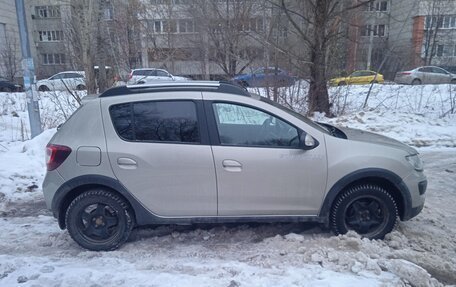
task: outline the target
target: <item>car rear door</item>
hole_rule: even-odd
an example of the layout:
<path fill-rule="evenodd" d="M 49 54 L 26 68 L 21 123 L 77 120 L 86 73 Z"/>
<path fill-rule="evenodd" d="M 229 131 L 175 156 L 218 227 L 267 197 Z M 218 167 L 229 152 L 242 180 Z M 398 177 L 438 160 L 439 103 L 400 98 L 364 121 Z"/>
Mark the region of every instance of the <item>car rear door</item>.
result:
<path fill-rule="evenodd" d="M 202 114 L 201 92 L 173 92 L 161 93 L 135 95 L 134 101 L 126 102 L 120 97 L 114 97 L 102 98 L 102 109 L 106 135 L 108 156 L 114 173 L 119 180 L 137 200 L 156 215 L 164 217 L 213 216 L 217 214 L 217 205 L 215 171 L 211 148 L 208 138 L 205 118 Z"/>
<path fill-rule="evenodd" d="M 310 151 L 299 148 L 299 135 L 302 130 L 295 125 L 304 123 L 276 108 L 272 108 L 280 114 L 279 116 L 264 110 L 273 106 L 246 97 L 247 104 L 232 102 L 232 95 L 225 95 L 218 93 L 203 92 L 213 144 L 212 148 L 217 176 L 218 208 L 218 216 L 272 216 L 295 215 L 316 215 L 321 205 L 325 188 L 327 171 L 325 144 L 322 136 L 314 133 L 314 135 L 321 144 Z"/>

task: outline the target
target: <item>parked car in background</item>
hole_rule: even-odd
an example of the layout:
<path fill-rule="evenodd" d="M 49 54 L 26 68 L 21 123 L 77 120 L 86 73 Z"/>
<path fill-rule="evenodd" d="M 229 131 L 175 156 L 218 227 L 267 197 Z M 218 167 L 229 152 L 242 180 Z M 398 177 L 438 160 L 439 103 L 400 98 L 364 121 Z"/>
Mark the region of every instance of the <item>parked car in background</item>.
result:
<path fill-rule="evenodd" d="M 47 79 L 44 79 L 37 81 L 36 86 L 38 91 L 55 91 L 76 90 L 85 90 L 86 88 L 85 77 L 85 73 L 82 71 L 66 71 L 64 72 L 58 73 L 54 75 Z"/>
<path fill-rule="evenodd" d="M 439 67 L 433 66 L 423 66 L 412 70 L 406 71 L 401 71 L 396 74 L 394 81 L 399 84 L 409 84 L 413 85 L 426 84 L 448 84 L 446 83 L 456 84 L 456 74 L 453 74 Z"/>
<path fill-rule="evenodd" d="M 257 69 L 251 74 L 241 74 L 234 77 L 230 80 L 242 86 L 247 87 L 272 87 L 276 86 L 280 87 L 285 86 L 290 86 L 294 84 L 297 79 L 288 72 L 279 68 L 273 67 L 262 67 Z"/>
<path fill-rule="evenodd" d="M 14 83 L 5 78 L 0 76 L 0 92 L 17 92 L 22 91 L 22 86 Z"/>
<path fill-rule="evenodd" d="M 130 74 L 127 84 L 144 84 L 152 82 L 163 81 L 172 81 L 187 80 L 191 80 L 185 77 L 175 76 L 163 69 L 149 68 L 141 68 L 139 69 L 133 69 Z"/>
<path fill-rule="evenodd" d="M 329 83 L 330 83 L 331 86 L 339 86 L 355 84 L 361 84 L 380 83 L 384 83 L 384 79 L 383 75 L 373 71 L 365 70 L 359 70 L 354 72 L 348 76 L 344 77 L 340 77 L 331 79 Z"/>

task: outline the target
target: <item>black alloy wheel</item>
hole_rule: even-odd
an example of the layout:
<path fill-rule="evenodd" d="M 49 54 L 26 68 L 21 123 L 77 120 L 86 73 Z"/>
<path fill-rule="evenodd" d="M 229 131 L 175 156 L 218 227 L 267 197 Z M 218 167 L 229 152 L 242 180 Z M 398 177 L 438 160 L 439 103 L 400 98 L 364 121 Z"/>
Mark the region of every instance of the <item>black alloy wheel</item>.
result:
<path fill-rule="evenodd" d="M 391 195 L 384 189 L 375 185 L 359 185 L 351 188 L 342 193 L 335 201 L 331 212 L 330 219 L 331 227 L 336 234 L 344 234 L 350 230 L 352 230 L 364 237 L 371 239 L 381 239 L 395 227 L 398 215 L 398 210 L 395 202 Z"/>
<path fill-rule="evenodd" d="M 127 240 L 134 225 L 132 213 L 127 202 L 116 194 L 103 190 L 91 190 L 83 193 L 73 200 L 67 210 L 66 215 L 66 225 L 71 237 L 81 246 L 90 250 L 98 251 L 103 250 L 112 250 L 116 249 Z"/>

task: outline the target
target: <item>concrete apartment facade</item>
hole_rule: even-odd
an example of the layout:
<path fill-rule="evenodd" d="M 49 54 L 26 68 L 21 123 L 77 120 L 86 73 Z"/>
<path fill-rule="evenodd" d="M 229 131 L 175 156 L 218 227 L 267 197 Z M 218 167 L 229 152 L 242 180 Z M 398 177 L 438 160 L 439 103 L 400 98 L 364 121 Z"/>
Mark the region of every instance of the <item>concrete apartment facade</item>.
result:
<path fill-rule="evenodd" d="M 441 66 L 455 72 L 456 66 L 456 1 L 436 0 L 377 0 L 365 7 L 360 8 L 349 29 L 349 42 L 347 46 L 347 62 L 346 69 L 350 71 L 361 69 L 369 69 L 380 70 L 388 78 L 392 79 L 397 71 L 411 69 L 425 65 L 432 65 Z"/>
<path fill-rule="evenodd" d="M 12 52 L 11 57 L 15 58 L 16 64 L 20 68 L 21 51 L 20 48 L 19 32 L 17 19 L 15 2 L 10 0 L 0 0 L 0 55 Z M 10 77 L 8 69 L 4 60 L 2 59 L 0 63 L 0 76 L 6 77 Z M 20 77 L 20 70 L 15 77 Z"/>
<path fill-rule="evenodd" d="M 217 29 L 217 25 L 225 25 L 225 21 L 238 21 L 246 23 L 237 23 L 239 30 L 228 32 L 232 37 L 234 57 L 237 65 L 236 74 L 246 66 L 245 72 L 250 72 L 254 68 L 268 65 L 268 56 L 262 44 L 251 36 L 267 29 L 268 21 L 271 17 L 270 12 L 265 10 L 263 5 L 257 5 L 257 1 L 246 1 L 244 5 L 250 9 L 248 14 L 236 19 L 233 15 L 234 11 L 241 1 L 234 1 L 218 0 L 214 1 L 218 7 L 214 8 L 213 3 L 207 2 L 207 14 L 203 16 L 191 12 L 190 1 L 175 0 L 171 1 L 154 0 L 146 2 L 147 11 L 143 16 L 141 38 L 141 62 L 144 67 L 164 68 L 176 75 L 181 75 L 197 79 L 221 79 L 227 76 L 227 70 L 221 67 L 220 60 L 215 59 L 223 48 L 213 41 L 211 29 Z M 221 42 L 227 46 L 232 43 Z M 225 66 L 229 66 L 228 59 Z M 214 10 L 221 14 L 217 15 Z"/>
<path fill-rule="evenodd" d="M 456 1 L 438 0 L 376 0 L 352 14 L 347 30 L 346 51 L 336 52 L 345 55 L 344 64 L 337 70 L 351 71 L 361 69 L 379 69 L 391 80 L 397 71 L 428 64 L 442 66 L 456 73 Z M 222 14 L 216 17 L 208 9 L 207 14 L 199 17 L 189 11 L 189 0 L 148 0 L 143 3 L 147 9 L 138 15 L 140 22 L 139 50 L 138 60 L 128 64 L 132 68 L 147 67 L 164 68 L 176 75 L 188 76 L 196 79 L 207 78 L 217 79 L 225 77 L 227 73 L 216 59 L 218 52 L 208 32 L 211 25 L 217 25 L 218 21 L 229 18 Z M 60 71 L 77 69 L 66 44 L 65 19 L 70 16 L 71 10 L 68 3 L 56 0 L 25 0 L 29 35 L 37 79 L 48 77 Z M 235 70 L 236 74 L 245 66 L 244 72 L 249 72 L 258 67 L 275 65 L 270 51 L 266 50 L 265 45 L 255 39 L 255 34 L 267 31 L 274 16 L 274 11 L 258 4 L 251 10 L 244 23 L 239 23 L 239 33 L 234 34 L 232 41 L 238 41 L 233 52 L 237 66 Z M 0 0 L 0 49 L 8 42 L 17 42 L 17 56 L 20 60 L 19 39 L 15 7 L 10 0 Z M 220 5 L 222 13 L 230 13 L 232 3 L 239 1 L 215 0 L 207 3 Z M 279 31 L 280 36 L 287 37 L 288 47 L 294 47 L 291 33 Z M 118 5 L 112 5 L 114 14 Z M 231 43 L 220 42 L 225 46 Z"/>

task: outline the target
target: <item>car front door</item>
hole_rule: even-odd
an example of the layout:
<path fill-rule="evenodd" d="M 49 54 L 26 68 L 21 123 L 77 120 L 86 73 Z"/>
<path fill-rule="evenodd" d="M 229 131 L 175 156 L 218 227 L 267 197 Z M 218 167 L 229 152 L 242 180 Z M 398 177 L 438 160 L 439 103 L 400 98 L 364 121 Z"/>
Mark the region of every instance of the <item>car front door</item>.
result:
<path fill-rule="evenodd" d="M 326 181 L 326 157 L 324 141 L 317 147 L 311 150 L 303 150 L 299 146 L 301 130 L 292 124 L 281 118 L 254 106 L 216 100 L 220 96 L 214 95 L 213 102 L 206 104 L 206 112 L 213 117 L 217 143 L 212 146 L 217 177 L 218 207 L 218 216 L 251 216 L 316 215 L 321 204 Z M 204 93 L 205 99 L 212 97 L 208 93 Z"/>
<path fill-rule="evenodd" d="M 215 171 L 212 153 L 207 134 L 205 119 L 201 114 L 202 110 L 201 93 L 181 93 L 182 100 L 167 100 L 168 96 L 164 93 L 154 93 L 153 97 L 149 94 L 140 95 L 131 103 L 118 103 L 117 97 L 103 99 L 102 103 L 109 159 L 114 173 L 119 180 L 140 203 L 156 215 L 164 217 L 205 216 L 215 216 L 217 212 L 217 204 Z"/>
<path fill-rule="evenodd" d="M 164 81 L 169 81 L 173 80 L 172 76 L 167 72 L 163 70 L 158 70 L 156 71 L 157 75 L 157 80 Z"/>
<path fill-rule="evenodd" d="M 442 69 L 437 67 L 433 67 L 432 69 L 436 79 L 436 83 L 441 84 L 450 83 L 451 81 L 451 74 L 446 71 Z"/>
<path fill-rule="evenodd" d="M 65 88 L 63 82 L 64 77 L 64 73 L 61 73 L 57 74 L 48 79 L 48 80 L 50 87 L 48 87 L 52 90 L 64 90 Z"/>

